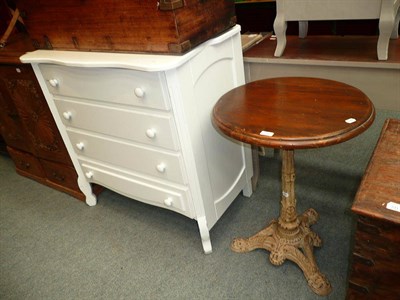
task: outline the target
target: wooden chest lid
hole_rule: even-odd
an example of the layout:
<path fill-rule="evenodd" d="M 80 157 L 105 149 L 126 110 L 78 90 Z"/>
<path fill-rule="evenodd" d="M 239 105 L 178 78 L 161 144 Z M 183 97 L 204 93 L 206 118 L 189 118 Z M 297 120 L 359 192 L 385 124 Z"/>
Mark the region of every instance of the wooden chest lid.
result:
<path fill-rule="evenodd" d="M 387 119 L 383 127 L 382 132 L 356 195 L 354 203 L 352 207 L 352 211 L 358 214 L 386 221 L 400 225 L 400 212 L 386 208 L 391 201 L 395 205 L 400 205 L 400 120 L 394 119 Z"/>

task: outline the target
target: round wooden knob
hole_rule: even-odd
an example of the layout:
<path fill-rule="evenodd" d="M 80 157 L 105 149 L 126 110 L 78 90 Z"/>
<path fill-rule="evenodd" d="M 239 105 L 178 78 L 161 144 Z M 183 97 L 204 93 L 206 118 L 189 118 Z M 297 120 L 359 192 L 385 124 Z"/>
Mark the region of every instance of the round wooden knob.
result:
<path fill-rule="evenodd" d="M 85 173 L 85 176 L 89 179 L 93 178 L 93 174 L 94 175 L 92 171 L 89 171 Z"/>
<path fill-rule="evenodd" d="M 145 94 L 144 90 L 141 88 L 135 88 L 134 92 L 137 97 L 139 98 L 143 98 Z"/>

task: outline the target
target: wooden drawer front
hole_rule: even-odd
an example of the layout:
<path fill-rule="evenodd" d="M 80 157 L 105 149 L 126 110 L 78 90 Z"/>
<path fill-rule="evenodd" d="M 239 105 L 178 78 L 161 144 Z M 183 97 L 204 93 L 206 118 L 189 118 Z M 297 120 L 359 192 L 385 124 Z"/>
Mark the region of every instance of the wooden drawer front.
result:
<path fill-rule="evenodd" d="M 400 224 L 394 224 L 361 216 L 358 216 L 357 229 L 355 235 L 355 251 L 364 255 L 372 255 L 377 258 L 400 262 Z"/>
<path fill-rule="evenodd" d="M 352 279 L 356 277 L 363 278 L 372 283 L 376 281 L 377 282 L 381 282 L 381 284 L 386 286 L 391 284 L 398 286 L 397 282 L 392 282 L 392 278 L 398 278 L 400 275 L 400 270 L 398 270 L 399 262 L 399 258 L 392 259 L 379 255 L 375 255 L 372 253 L 357 253 L 355 249 L 353 256 L 353 264 L 352 269 L 354 273 Z M 366 274 L 370 274 L 367 277 Z"/>
<path fill-rule="evenodd" d="M 16 166 L 16 169 L 21 172 L 26 176 L 32 175 L 33 177 L 37 177 L 44 178 L 45 174 L 39 161 L 37 158 L 30 154 L 25 152 L 19 151 L 10 147 L 7 147 L 7 149 Z"/>
<path fill-rule="evenodd" d="M 393 296 L 400 294 L 400 286 L 397 281 L 400 276 L 400 240 L 400 226 L 390 223 L 361 216 L 359 216 L 355 236 L 355 243 L 353 253 L 353 260 L 349 288 L 348 299 L 357 299 L 362 296 L 367 297 L 385 297 L 390 300 Z"/>
<path fill-rule="evenodd" d="M 81 165 L 84 172 L 89 181 L 102 185 L 124 195 L 146 203 L 170 209 L 192 218 L 189 202 L 189 192 L 187 187 L 182 187 L 170 186 L 159 183 L 161 182 L 154 183 L 136 177 L 131 174 L 123 173 L 114 169 L 81 160 Z"/>
<path fill-rule="evenodd" d="M 386 297 L 381 299 L 397 299 L 392 297 L 400 295 L 400 287 L 398 280 L 400 273 L 398 269 L 398 261 L 381 260 L 368 257 L 364 257 L 354 252 L 351 270 L 351 276 L 349 282 L 349 294 L 355 294 L 361 296 L 368 296 L 372 298 L 365 298 L 368 299 L 378 299 L 378 296 Z M 353 298 L 349 296 L 348 299 L 364 299 L 362 298 Z"/>
<path fill-rule="evenodd" d="M 55 95 L 90 99 L 128 105 L 169 110 L 170 106 L 167 94 L 163 90 L 161 73 L 144 72 L 124 69 L 67 67 L 58 65 L 41 64 L 39 65 L 50 92 Z"/>
<path fill-rule="evenodd" d="M 6 68 L 8 67 L 2 65 L 0 69 L 0 132 L 8 146 L 28 152 L 33 152 L 33 146 L 29 138 L 29 135 L 23 124 L 12 95 L 13 91 L 17 89 L 16 80 L 7 80 L 12 69 L 16 72 L 14 68 Z"/>
<path fill-rule="evenodd" d="M 48 180 L 63 187 L 65 187 L 73 190 L 80 191 L 77 180 L 78 176 L 74 168 L 64 165 L 45 160 L 41 160 L 42 165 L 45 173 Z"/>
<path fill-rule="evenodd" d="M 153 113 L 153 111 L 145 112 L 107 107 L 95 104 L 91 104 L 79 102 L 62 100 L 55 100 L 61 118 L 66 126 L 84 129 L 99 133 L 127 139 L 154 146 L 162 147 L 173 150 L 179 150 L 179 142 L 177 136 L 177 131 L 172 116 L 168 114 L 161 114 Z"/>
<path fill-rule="evenodd" d="M 87 133 L 79 132 L 69 129 L 68 132 L 72 144 L 78 156 L 91 158 L 100 161 L 134 171 L 154 176 L 178 183 L 186 183 L 186 179 L 184 179 L 183 163 L 180 153 L 175 153 L 163 151 L 159 151 L 149 148 L 131 144 L 123 141 L 98 136 Z"/>

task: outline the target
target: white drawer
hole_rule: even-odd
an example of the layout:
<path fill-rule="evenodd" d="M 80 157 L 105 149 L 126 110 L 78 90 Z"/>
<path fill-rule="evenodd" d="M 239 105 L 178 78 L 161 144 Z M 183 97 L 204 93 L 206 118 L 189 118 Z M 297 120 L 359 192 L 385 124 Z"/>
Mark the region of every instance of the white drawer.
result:
<path fill-rule="evenodd" d="M 180 152 L 175 152 L 159 151 L 154 149 L 129 143 L 119 140 L 106 137 L 102 137 L 89 133 L 78 132 L 72 129 L 67 129 L 71 142 L 78 156 L 90 158 L 136 172 L 142 173 L 161 178 L 178 183 L 187 183 L 184 173 L 183 161 Z"/>
<path fill-rule="evenodd" d="M 107 68 L 89 68 L 69 67 L 57 65 L 40 64 L 39 66 L 51 94 L 57 95 L 82 98 L 116 103 L 120 104 L 162 109 L 166 110 L 170 109 L 168 93 L 163 90 L 162 77 L 162 73 L 152 72 L 145 72 L 132 70 Z"/>
<path fill-rule="evenodd" d="M 99 133 L 131 140 L 159 147 L 175 150 L 179 150 L 179 141 L 177 135 L 177 131 L 174 122 L 173 117 L 167 113 L 161 114 L 153 113 L 152 111 L 146 112 L 131 110 L 107 107 L 101 105 L 84 103 L 77 101 L 71 101 L 54 99 L 61 118 L 66 126 L 84 129 Z"/>
<path fill-rule="evenodd" d="M 189 202 L 190 196 L 188 188 L 185 186 L 171 186 L 144 180 L 131 174 L 126 173 L 107 167 L 82 160 L 80 161 L 83 171 L 88 180 L 111 189 L 128 197 L 150 204 L 176 211 L 189 217 L 193 217 L 191 206 Z"/>

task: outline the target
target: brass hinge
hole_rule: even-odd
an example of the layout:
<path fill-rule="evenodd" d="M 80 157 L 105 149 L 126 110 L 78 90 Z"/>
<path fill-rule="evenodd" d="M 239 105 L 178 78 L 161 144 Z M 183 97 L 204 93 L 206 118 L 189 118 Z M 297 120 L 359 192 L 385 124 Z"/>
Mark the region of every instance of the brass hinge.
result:
<path fill-rule="evenodd" d="M 184 1 L 182 0 L 159 0 L 158 5 L 159 5 L 159 9 L 164 11 L 168 10 L 172 10 L 183 7 L 184 5 Z"/>

